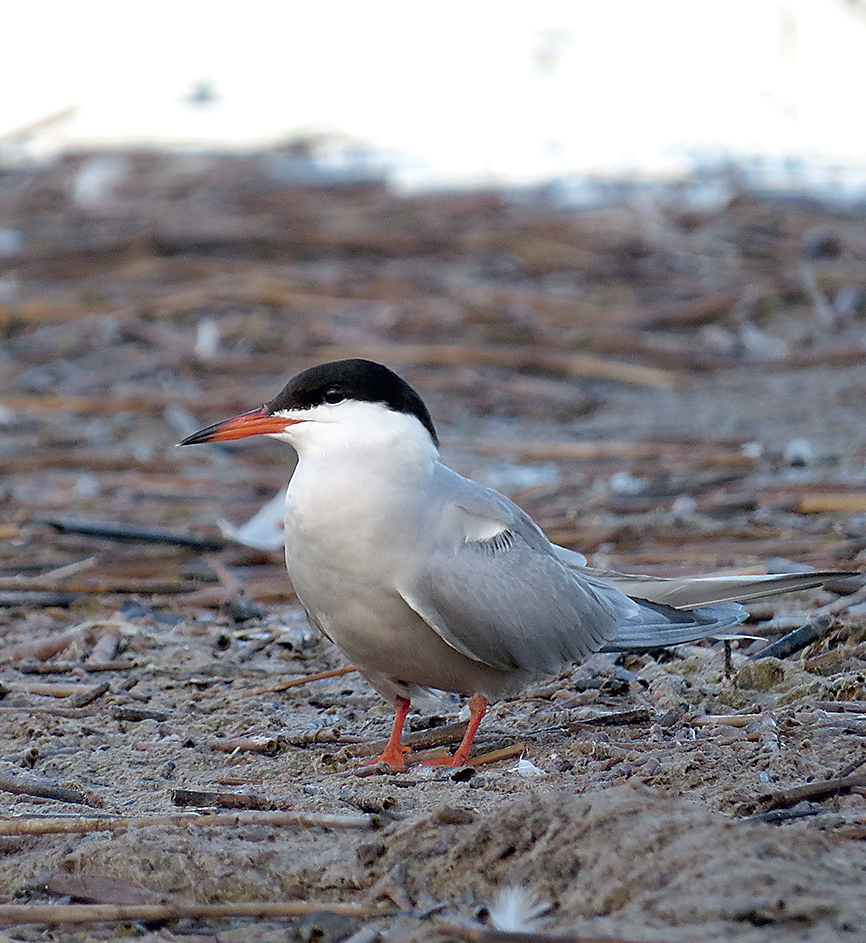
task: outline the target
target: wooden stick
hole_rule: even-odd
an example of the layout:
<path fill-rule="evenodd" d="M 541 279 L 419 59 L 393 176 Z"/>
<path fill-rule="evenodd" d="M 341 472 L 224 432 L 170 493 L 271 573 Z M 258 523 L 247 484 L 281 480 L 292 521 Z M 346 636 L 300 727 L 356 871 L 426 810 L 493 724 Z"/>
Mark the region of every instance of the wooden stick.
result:
<path fill-rule="evenodd" d="M 100 710 L 96 707 L 85 707 L 81 708 L 28 704 L 22 704 L 18 706 L 0 706 L 0 714 L 30 714 L 55 716 L 76 719 L 91 717 L 95 716 Z"/>
<path fill-rule="evenodd" d="M 110 683 L 107 681 L 91 686 L 85 691 L 79 694 L 70 697 L 68 702 L 71 708 L 83 708 L 99 698 L 110 690 Z"/>
<path fill-rule="evenodd" d="M 385 916 L 389 912 L 372 905 L 349 903 L 334 903 L 326 901 L 297 901 L 275 902 L 252 901 L 248 902 L 214 903 L 114 904 L 0 904 L 0 924 L 7 925 L 23 924 L 58 925 L 101 922 L 120 923 L 162 921 L 186 919 L 223 919 L 244 917 L 280 919 L 325 911 L 352 917 L 366 917 Z"/>
<path fill-rule="evenodd" d="M 181 581 L 163 582 L 156 580 L 131 578 L 126 580 L 108 581 L 86 581 L 60 580 L 56 591 L 64 595 L 143 594 L 165 595 L 189 593 L 198 588 L 192 581 Z M 17 578 L 0 578 L 0 592 L 26 592 L 41 593 L 53 591 L 54 587 L 41 578 L 27 579 Z"/>
<path fill-rule="evenodd" d="M 834 777 L 832 775 L 827 778 L 844 778 L 850 775 L 866 763 L 866 756 L 861 756 L 861 757 L 851 761 Z"/>
<path fill-rule="evenodd" d="M 8 792 L 13 794 L 52 799 L 63 802 L 87 805 L 93 804 L 85 794 L 76 789 L 61 786 L 44 776 L 20 769 L 9 763 L 0 763 L 0 791 Z"/>
<path fill-rule="evenodd" d="M 706 715 L 688 720 L 687 725 L 695 727 L 718 725 L 737 727 L 747 727 L 749 723 L 759 718 L 761 715 L 753 714 L 737 714 L 733 715 Z"/>
<path fill-rule="evenodd" d="M 85 559 L 75 561 L 64 566 L 59 567 L 42 574 L 39 578 L 51 583 L 55 583 L 61 580 L 85 571 L 93 569 L 97 564 L 97 559 L 94 555 Z"/>
<path fill-rule="evenodd" d="M 322 672 L 303 677 L 280 682 L 273 684 L 237 692 L 237 696 L 247 697 L 282 691 L 314 681 L 340 676 L 356 672 L 354 667 L 351 666 Z"/>
<path fill-rule="evenodd" d="M 32 681 L 12 682 L 4 682 L 3 687 L 7 693 L 22 693 L 60 698 L 68 698 L 87 695 L 91 693 L 93 686 L 88 684 L 68 682 L 60 682 L 56 683 Z M 86 706 L 83 704 L 70 704 L 70 706 Z"/>
<path fill-rule="evenodd" d="M 262 796 L 237 793 L 218 792 L 198 790 L 176 789 L 172 792 L 173 803 L 178 806 L 191 806 L 201 808 L 211 807 L 260 810 L 273 810 L 279 808 L 280 803 Z"/>
<path fill-rule="evenodd" d="M 550 718 L 552 724 L 559 724 L 577 730 L 589 727 L 627 725 L 648 723 L 652 718 L 652 711 L 647 708 L 635 708 L 630 710 L 619 711 L 593 716 L 580 716 L 578 712 L 569 711 L 555 712 Z"/>
<path fill-rule="evenodd" d="M 768 809 L 783 808 L 797 803 L 804 800 L 820 800 L 850 791 L 854 787 L 866 787 L 866 775 L 858 774 L 845 777 L 823 780 L 787 789 L 779 790 L 760 800 L 760 804 Z"/>
<path fill-rule="evenodd" d="M 866 493 L 861 489 L 853 489 L 846 493 L 830 493 L 820 492 L 808 493 L 800 495 L 798 505 L 796 509 L 799 513 L 807 514 L 816 513 L 861 513 L 866 511 Z"/>
<path fill-rule="evenodd" d="M 77 593 L 64 591 L 0 591 L 0 607 L 18 607 L 23 606 L 40 608 L 61 607 L 69 606 L 75 601 Z"/>
<path fill-rule="evenodd" d="M 788 657 L 805 648 L 821 638 L 831 626 L 833 620 L 826 618 L 822 624 L 816 619 L 813 624 L 801 626 L 794 629 L 772 643 L 763 648 L 749 658 L 754 661 L 772 657 L 780 659 Z"/>
<path fill-rule="evenodd" d="M 47 660 L 67 648 L 83 636 L 83 629 L 79 626 L 67 632 L 41 640 L 22 642 L 8 647 L 0 656 L 0 662 L 11 663 L 27 659 Z"/>
<path fill-rule="evenodd" d="M 120 522 L 108 522 L 88 521 L 57 518 L 59 519 L 37 519 L 32 522 L 50 526 L 61 533 L 71 533 L 123 541 L 166 544 L 212 551 L 224 548 L 227 541 L 214 538 L 202 538 L 189 534 L 131 525 Z"/>
<path fill-rule="evenodd" d="M 185 827 L 192 824 L 197 828 L 230 826 L 238 828 L 252 826 L 282 827 L 291 826 L 310 828 L 317 827 L 331 829 L 353 828 L 370 829 L 378 828 L 381 822 L 378 816 L 371 814 L 341 815 L 282 810 L 208 815 L 189 813 L 148 817 L 121 816 L 105 817 L 90 816 L 31 818 L 0 818 L 0 836 L 63 834 L 85 834 L 101 831 L 110 831 L 123 828 L 154 826 L 159 827 Z"/>
<path fill-rule="evenodd" d="M 84 662 L 74 661 L 54 661 L 46 663 L 30 662 L 22 662 L 14 666 L 18 672 L 24 674 L 46 675 L 61 674 L 80 671 L 91 673 L 113 671 L 127 671 L 136 668 L 138 663 L 127 658 L 123 658 L 102 662 L 93 661 L 93 652 L 90 658 Z"/>
<path fill-rule="evenodd" d="M 866 701 L 859 700 L 857 701 L 816 701 L 813 706 L 815 709 L 824 710 L 830 712 L 841 712 L 866 713 Z M 865 758 L 859 761 L 860 764 L 866 762 Z"/>
<path fill-rule="evenodd" d="M 830 616 L 840 614 L 844 612 L 848 609 L 858 605 L 863 602 L 866 602 L 866 584 L 855 592 L 847 596 L 843 596 L 824 606 L 817 609 L 812 613 L 813 619 L 819 619 L 826 616 Z M 859 574 L 854 573 L 855 576 Z"/>
<path fill-rule="evenodd" d="M 488 765 L 521 754 L 528 748 L 528 742 L 519 742 L 503 748 L 487 752 L 467 759 L 465 765 L 473 767 Z"/>
<path fill-rule="evenodd" d="M 102 665 L 114 662 L 121 639 L 119 627 L 115 626 L 106 626 L 99 634 L 90 653 L 88 660 L 88 665 Z"/>
<path fill-rule="evenodd" d="M 232 754 L 238 752 L 247 752 L 274 755 L 279 751 L 279 739 L 274 737 L 252 737 L 248 738 L 234 738 L 208 741 L 207 746 L 216 751 Z"/>
<path fill-rule="evenodd" d="M 745 823 L 764 823 L 777 824 L 784 821 L 818 815 L 822 814 L 826 814 L 827 810 L 819 808 L 812 808 L 774 809 L 765 812 L 753 814 L 738 820 Z"/>
<path fill-rule="evenodd" d="M 169 719 L 170 714 L 167 712 L 143 707 L 133 706 L 125 706 L 121 705 L 112 707 L 110 711 L 110 716 L 114 719 L 131 722 L 137 722 L 145 720 L 154 720 L 158 722 L 163 722 Z"/>
<path fill-rule="evenodd" d="M 804 648 L 823 637 L 833 625 L 833 617 L 842 613 L 848 609 L 866 601 L 866 585 L 848 596 L 843 596 L 826 605 L 815 610 L 810 615 L 809 624 L 793 630 L 753 655 L 750 660 L 757 660 L 771 656 L 781 658 L 786 657 Z"/>

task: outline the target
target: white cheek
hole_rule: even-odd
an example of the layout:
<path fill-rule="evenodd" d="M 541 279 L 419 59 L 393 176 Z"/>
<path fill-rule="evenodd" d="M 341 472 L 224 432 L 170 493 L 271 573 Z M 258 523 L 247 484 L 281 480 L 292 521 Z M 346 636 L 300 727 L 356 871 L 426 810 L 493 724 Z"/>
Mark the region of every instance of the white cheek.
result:
<path fill-rule="evenodd" d="M 407 458 L 425 456 L 429 459 L 435 458 L 437 451 L 427 429 L 413 416 L 391 410 L 378 403 L 351 400 L 336 404 L 323 404 L 309 409 L 285 411 L 275 414 L 296 422 L 272 436 L 289 444 L 305 459 L 342 456 L 345 460 L 364 461 L 381 461 L 387 456 L 388 463 L 393 463 L 397 454 Z"/>

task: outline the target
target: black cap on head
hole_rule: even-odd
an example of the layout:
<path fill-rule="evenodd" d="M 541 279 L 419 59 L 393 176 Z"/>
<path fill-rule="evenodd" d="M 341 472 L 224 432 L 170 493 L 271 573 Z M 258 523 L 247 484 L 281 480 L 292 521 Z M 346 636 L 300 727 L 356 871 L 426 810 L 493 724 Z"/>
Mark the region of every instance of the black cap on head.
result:
<path fill-rule="evenodd" d="M 335 404 L 343 400 L 354 400 L 380 403 L 392 410 L 415 416 L 429 432 L 434 443 L 438 446 L 438 438 L 430 415 L 420 396 L 401 378 L 387 367 L 369 360 L 356 358 L 325 363 L 298 373 L 263 409 L 271 414 L 284 410 L 298 410 L 325 404 Z"/>

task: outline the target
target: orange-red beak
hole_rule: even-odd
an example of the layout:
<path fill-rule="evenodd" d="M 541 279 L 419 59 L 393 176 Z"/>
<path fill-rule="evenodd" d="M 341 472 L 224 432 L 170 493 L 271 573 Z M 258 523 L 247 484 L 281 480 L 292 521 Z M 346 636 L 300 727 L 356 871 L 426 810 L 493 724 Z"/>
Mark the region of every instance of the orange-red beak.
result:
<path fill-rule="evenodd" d="M 186 437 L 178 444 L 187 445 L 218 441 L 234 440 L 250 436 L 283 432 L 287 425 L 295 424 L 303 420 L 293 420 L 268 414 L 260 408 L 214 424 Z"/>

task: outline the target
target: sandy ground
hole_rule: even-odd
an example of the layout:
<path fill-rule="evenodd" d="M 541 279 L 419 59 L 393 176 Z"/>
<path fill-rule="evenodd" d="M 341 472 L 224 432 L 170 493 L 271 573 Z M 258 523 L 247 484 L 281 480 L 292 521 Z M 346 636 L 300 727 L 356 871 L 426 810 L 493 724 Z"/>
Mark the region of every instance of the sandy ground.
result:
<path fill-rule="evenodd" d="M 636 334 L 657 352 L 619 361 L 671 373 L 648 381 L 564 377 L 551 369 L 478 365 L 465 347 L 498 326 L 504 342 L 552 352 L 563 331 L 561 311 L 515 315 L 492 290 L 522 292 L 538 275 L 476 262 L 502 323 L 479 311 L 478 286 L 448 253 L 415 264 L 412 279 L 440 301 L 371 304 L 373 290 L 399 295 L 393 259 L 249 262 L 261 295 L 303 281 L 306 302 L 250 302 L 200 245 L 189 257 L 158 256 L 149 245 L 106 263 L 41 255 L 16 267 L 23 294 L 4 308 L 4 484 L 0 770 L 0 895 L 9 904 L 300 901 L 370 906 L 382 915 L 42 925 L 9 924 L 0 939 L 198 941 L 511 939 L 504 930 L 622 940 L 832 941 L 866 939 L 866 778 L 866 624 L 863 605 L 827 588 L 757 604 L 745 632 L 776 637 L 827 609 L 818 640 L 782 659 L 752 659 L 764 642 L 736 642 L 727 662 L 721 642 L 617 659 L 602 655 L 489 710 L 475 755 L 505 750 L 505 759 L 455 771 L 414 766 L 396 775 L 360 765 L 390 726 L 390 708 L 354 673 L 281 687 L 347 663 L 307 627 L 281 568 L 280 554 L 220 542 L 218 519 L 240 525 L 286 481 L 289 456 L 276 445 L 175 451 L 183 421 L 200 425 L 260 403 L 292 370 L 321 357 L 322 346 L 451 340 L 464 354 L 457 363 L 382 356 L 407 375 L 430 403 L 447 462 L 512 494 L 554 537 L 624 569 L 674 573 L 759 568 L 766 559 L 850 570 L 863 565 L 866 477 L 865 324 L 860 313 L 819 325 L 809 294 L 783 295 L 774 311 L 721 313 L 710 324 L 661 326 Z M 60 517 L 148 526 L 215 541 L 210 549 L 57 531 Z M 814 207 L 797 225 L 837 227 L 850 249 L 823 277 L 860 284 L 855 224 Z M 424 746 L 461 711 L 456 698 L 410 721 Z M 443 242 L 492 209 L 448 206 L 434 230 Z M 223 359 L 209 362 L 191 351 L 205 317 L 221 327 Z M 578 227 L 594 252 L 620 239 L 620 216 Z M 714 278 L 694 276 L 698 295 L 746 278 L 723 252 Z M 280 810 L 349 817 L 336 826 L 272 824 Z M 628 302 L 659 306 L 661 289 L 614 271 L 634 293 Z M 700 275 L 708 239 L 730 218 L 708 217 L 690 259 Z M 32 834 L 33 824 L 61 816 L 68 833 Z M 598 357 L 608 342 L 587 313 Z M 669 351 L 681 350 L 689 366 L 671 369 Z M 694 359 L 729 357 L 709 370 Z"/>

